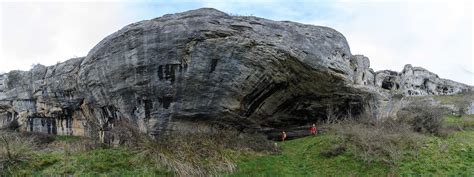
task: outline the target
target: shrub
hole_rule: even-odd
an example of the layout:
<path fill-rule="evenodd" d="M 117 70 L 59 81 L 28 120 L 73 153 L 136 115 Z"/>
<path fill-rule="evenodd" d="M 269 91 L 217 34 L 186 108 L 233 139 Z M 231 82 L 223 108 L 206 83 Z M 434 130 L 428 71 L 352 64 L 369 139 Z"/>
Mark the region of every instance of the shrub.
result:
<path fill-rule="evenodd" d="M 462 117 L 461 121 L 462 123 L 462 128 L 465 129 L 470 129 L 474 128 L 474 118 L 468 117 Z"/>
<path fill-rule="evenodd" d="M 335 157 L 342 154 L 346 151 L 347 148 L 346 148 L 343 143 L 343 145 L 337 145 L 328 150 L 324 151 L 323 151 L 319 154 L 325 157 Z"/>
<path fill-rule="evenodd" d="M 13 133 L 4 132 L 0 132 L 0 175 L 7 175 L 12 172 L 18 164 L 25 162 L 31 159 L 33 155 L 33 151 L 36 146 L 32 138 L 23 137 Z"/>
<path fill-rule="evenodd" d="M 397 112 L 397 119 L 401 122 L 406 123 L 412 127 L 414 131 L 422 133 L 428 133 L 436 135 L 439 135 L 441 129 L 443 125 L 443 120 L 444 110 L 440 107 L 429 104 L 429 102 L 421 100 L 415 100 L 410 103 L 404 108 Z"/>
<path fill-rule="evenodd" d="M 469 108 L 471 104 L 471 100 L 470 98 L 466 96 L 466 97 L 459 98 L 453 101 L 454 105 L 458 110 L 458 116 L 460 116 L 460 117 L 466 114 L 467 113 Z"/>
<path fill-rule="evenodd" d="M 233 153 L 243 153 L 247 152 L 252 153 L 272 153 L 278 151 L 273 143 L 260 134 L 242 133 L 232 129 L 217 128 L 202 124 L 192 123 L 193 128 L 186 131 L 181 131 L 177 130 L 171 131 L 154 139 L 141 133 L 127 122 L 120 122 L 112 132 L 115 137 L 120 138 L 134 137 L 120 143 L 137 151 L 139 160 L 145 159 L 149 159 L 159 168 L 165 167 L 179 176 L 209 176 L 234 171 L 236 167 L 234 160 Z"/>
<path fill-rule="evenodd" d="M 341 145 L 329 151 L 336 151 L 334 152 L 325 152 L 325 155 L 330 156 L 335 155 L 341 151 L 346 149 L 351 150 L 356 157 L 370 165 L 375 162 L 378 163 L 385 163 L 394 167 L 403 157 L 406 152 L 416 153 L 421 146 L 421 144 L 424 140 L 423 136 L 412 131 L 411 130 L 410 126 L 388 119 L 384 121 L 377 121 L 375 120 L 362 122 L 356 121 L 346 121 L 335 124 L 329 126 L 331 132 L 335 133 L 341 141 Z"/>
<path fill-rule="evenodd" d="M 3 130 L 12 131 L 17 131 L 20 127 L 20 126 L 17 120 L 16 119 L 12 121 L 2 128 Z"/>
<path fill-rule="evenodd" d="M 47 144 L 53 142 L 55 139 L 54 135 L 49 134 L 45 133 L 33 132 L 22 132 L 17 135 L 25 139 L 28 139 L 32 141 L 36 144 L 40 144 L 39 145 L 43 144 Z"/>

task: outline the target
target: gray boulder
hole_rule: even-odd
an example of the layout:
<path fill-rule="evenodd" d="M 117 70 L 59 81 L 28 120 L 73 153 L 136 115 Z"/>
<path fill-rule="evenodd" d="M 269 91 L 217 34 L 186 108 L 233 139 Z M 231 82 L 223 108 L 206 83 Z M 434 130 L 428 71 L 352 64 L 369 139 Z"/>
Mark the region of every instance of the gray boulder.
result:
<path fill-rule="evenodd" d="M 102 108 L 116 116 L 101 116 L 108 114 L 96 113 L 101 125 L 119 117 L 132 121 L 143 131 L 153 135 L 159 135 L 162 130 L 174 129 L 188 122 L 200 121 L 230 125 L 237 127 L 270 130 L 305 124 L 319 120 L 324 116 L 324 111 L 328 105 L 345 109 L 351 107 L 358 112 L 363 106 L 362 90 L 353 89 L 348 84 L 352 78 L 349 58 L 351 54 L 344 36 L 333 29 L 290 22 L 279 22 L 253 17 L 241 17 L 231 16 L 213 9 L 201 9 L 171 15 L 132 24 L 109 36 L 92 49 L 82 63 L 78 78 L 80 88 L 88 93 L 85 102 L 91 109 Z"/>

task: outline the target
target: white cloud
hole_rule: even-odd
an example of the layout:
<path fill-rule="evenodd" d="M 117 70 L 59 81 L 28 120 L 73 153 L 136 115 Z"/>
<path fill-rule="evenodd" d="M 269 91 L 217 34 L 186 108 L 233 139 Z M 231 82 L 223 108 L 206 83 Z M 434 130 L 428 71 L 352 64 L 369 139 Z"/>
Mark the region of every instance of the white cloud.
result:
<path fill-rule="evenodd" d="M 474 86 L 474 76 L 471 71 L 474 71 L 472 49 L 472 5 L 469 1 L 449 2 L 414 2 L 355 3 L 335 3 L 332 10 L 339 12 L 336 16 L 332 16 L 331 19 L 322 21 L 324 25 L 332 27 L 344 34 L 349 42 L 353 54 L 364 54 L 370 58 L 372 67 L 376 70 L 388 69 L 400 71 L 406 63 L 427 68 L 441 77 L 469 84 Z M 317 19 L 312 24 L 321 25 L 321 20 Z"/>
<path fill-rule="evenodd" d="M 103 38 L 124 26 L 133 21 L 127 12 L 125 4 L 121 3 L 107 2 L 76 2 L 70 3 L 54 1 L 50 2 L 1 2 L 0 33 L 1 42 L 0 51 L 0 71 L 4 72 L 15 69 L 28 70 L 33 63 L 40 63 L 46 65 L 52 65 L 59 61 L 64 61 L 70 58 L 75 57 L 85 56 L 89 50 Z"/>
<path fill-rule="evenodd" d="M 409 63 L 415 66 L 421 66 L 436 73 L 441 77 L 474 85 L 474 64 L 472 50 L 472 3 L 468 1 L 435 1 L 423 0 L 414 2 L 410 0 L 396 1 L 390 0 L 382 2 L 378 1 L 347 1 L 343 2 L 319 1 L 310 1 L 258 0 L 230 1 L 206 0 L 191 1 L 185 0 L 166 2 L 142 1 L 142 4 L 130 1 L 97 3 L 90 0 L 72 3 L 55 1 L 45 2 L 0 2 L 0 72 L 15 69 L 28 69 L 34 63 L 40 63 L 46 65 L 51 65 L 75 56 L 85 56 L 89 50 L 103 38 L 130 23 L 147 18 L 159 17 L 164 13 L 174 13 L 201 7 L 213 7 L 226 12 L 242 15 L 254 15 L 277 20 L 290 20 L 332 27 L 346 36 L 353 54 L 362 54 L 368 56 L 371 60 L 371 66 L 376 70 L 388 69 L 400 71 L 404 65 Z"/>
<path fill-rule="evenodd" d="M 472 3 L 468 1 L 397 0 L 377 1 L 372 0 L 335 2 L 325 1 L 297 1 L 293 4 L 285 1 L 257 1 L 235 1 L 227 2 L 208 0 L 204 0 L 205 7 L 213 7 L 228 12 L 244 13 L 244 16 L 254 12 L 263 17 L 278 20 L 291 20 L 318 25 L 329 26 L 341 32 L 347 39 L 353 54 L 362 54 L 368 56 L 371 60 L 371 67 L 378 71 L 386 69 L 401 71 L 406 63 L 423 67 L 437 74 L 441 77 L 469 84 L 474 86 L 474 65 L 472 50 Z"/>

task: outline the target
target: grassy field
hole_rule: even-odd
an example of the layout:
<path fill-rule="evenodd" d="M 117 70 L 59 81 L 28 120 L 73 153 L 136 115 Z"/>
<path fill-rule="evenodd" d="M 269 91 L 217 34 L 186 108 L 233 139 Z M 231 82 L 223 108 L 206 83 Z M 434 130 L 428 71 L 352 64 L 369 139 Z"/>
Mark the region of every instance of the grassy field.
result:
<path fill-rule="evenodd" d="M 432 96 L 434 95 L 428 96 L 424 96 L 427 97 L 431 97 L 436 100 L 440 102 L 442 104 L 455 104 L 457 101 L 465 99 L 472 100 L 474 100 L 474 92 L 468 92 L 464 93 L 451 95 L 438 95 Z"/>
<path fill-rule="evenodd" d="M 242 156 L 255 156 L 259 154 L 269 154 L 278 150 L 270 152 L 262 149 L 275 149 L 272 142 L 268 140 L 262 135 L 247 134 L 226 130 L 220 130 L 220 133 L 198 132 L 179 134 L 175 133 L 169 140 L 163 137 L 162 141 L 155 141 L 145 135 L 133 137 L 139 142 L 130 145 L 124 144 L 113 147 L 85 137 L 67 136 L 58 136 L 9 131 L 0 131 L 0 176 L 38 176 L 63 175 L 86 176 L 171 176 L 208 176 L 212 174 L 221 174 L 236 168 L 234 160 Z M 223 136 L 222 132 L 226 132 Z"/>
<path fill-rule="evenodd" d="M 424 139 L 422 146 L 414 153 L 410 150 L 404 151 L 403 156 L 393 164 L 388 164 L 376 159 L 369 164 L 356 156 L 354 151 L 349 148 L 341 154 L 331 157 L 324 156 L 320 153 L 327 151 L 341 143 L 335 134 L 329 133 L 281 142 L 276 142 L 275 145 L 280 147 L 281 152 L 272 155 L 263 153 L 255 153 L 242 151 L 226 150 L 226 155 L 236 163 L 236 169 L 233 173 L 223 174 L 225 176 L 351 176 L 421 175 L 448 176 L 474 176 L 474 131 L 471 124 L 466 128 L 450 132 L 445 138 L 431 135 L 422 135 Z M 30 150 L 27 160 L 20 163 L 10 170 L 14 176 L 62 175 L 109 176 L 169 176 L 174 174 L 170 170 L 154 165 L 151 159 L 140 155 L 138 151 L 122 147 L 116 148 L 96 148 L 89 150 L 71 150 L 75 143 L 80 143 L 84 138 L 69 136 L 55 136 L 49 146 L 55 146 L 57 149 L 51 147 L 40 150 Z M 445 117 L 445 125 L 459 127 L 465 126 L 466 122 L 472 122 L 474 115 L 461 117 L 451 116 Z"/>
<path fill-rule="evenodd" d="M 319 154 L 323 151 L 331 147 L 335 140 L 334 135 L 322 135 L 315 137 L 309 137 L 278 143 L 282 148 L 282 154 L 276 155 L 257 157 L 243 157 L 238 165 L 238 171 L 228 176 L 320 176 L 324 175 L 345 176 L 355 175 L 358 176 L 384 176 L 389 174 L 396 175 L 405 175 L 430 174 L 438 176 L 452 175 L 457 176 L 470 176 L 474 175 L 474 131 L 461 131 L 450 135 L 444 139 L 436 137 L 427 137 L 429 139 L 420 151 L 417 156 L 408 155 L 396 165 L 399 167 L 394 168 L 381 163 L 368 165 L 362 161 L 359 160 L 349 151 L 335 157 L 325 157 Z"/>
<path fill-rule="evenodd" d="M 328 175 L 341 176 L 367 176 L 406 175 L 410 176 L 417 175 L 452 176 L 474 176 L 474 123 L 474 115 L 466 115 L 462 117 L 452 116 L 445 116 L 444 121 L 445 130 L 451 130 L 443 137 L 426 134 L 421 136 L 423 141 L 419 149 L 405 149 L 402 153 L 402 157 L 396 160 L 394 164 L 383 163 L 383 159 L 374 159 L 374 163 L 368 164 L 356 156 L 354 150 L 349 148 L 342 154 L 332 157 L 327 157 L 321 154 L 341 143 L 335 134 L 329 133 L 313 137 L 308 137 L 277 143 L 282 149 L 281 154 L 264 156 L 242 156 L 239 161 L 237 171 L 227 176 L 324 176 Z"/>
<path fill-rule="evenodd" d="M 15 167 L 12 171 L 14 176 L 32 176 L 55 175 L 65 175 L 88 176 L 112 176 L 127 175 L 131 176 L 135 175 L 154 176 L 164 176 L 172 174 L 164 169 L 157 168 L 150 160 L 137 155 L 137 152 L 124 148 L 99 148 L 93 150 L 73 153 L 65 151 L 55 151 L 51 152 L 37 151 L 33 152 L 32 156 L 26 161 Z M 79 137 L 72 137 L 61 136 L 55 141 L 63 141 L 67 142 L 72 141 L 77 141 Z"/>
<path fill-rule="evenodd" d="M 264 155 L 244 153 L 229 152 L 230 156 L 237 160 L 237 171 L 225 176 L 322 176 L 326 175 L 343 176 L 348 176 L 352 175 L 359 176 L 404 175 L 431 174 L 437 176 L 453 175 L 458 176 L 474 176 L 474 130 L 456 132 L 445 138 L 430 136 L 424 146 L 419 152 L 417 156 L 408 155 L 394 167 L 381 163 L 374 163 L 370 165 L 356 158 L 350 150 L 335 157 L 324 157 L 320 153 L 332 147 L 337 141 L 334 135 L 326 134 L 315 137 L 308 137 L 277 143 L 283 151 L 277 155 Z M 34 157 L 16 168 L 14 175 L 23 176 L 37 175 L 68 174 L 92 176 L 111 176 L 128 175 L 151 176 L 167 176 L 173 174 L 167 170 L 155 167 L 145 158 L 137 156 L 137 152 L 124 148 L 101 148 L 84 152 L 68 154 L 64 152 L 35 152 Z"/>
<path fill-rule="evenodd" d="M 330 158 L 321 157 L 320 153 L 324 150 L 330 148 L 335 140 L 333 136 L 329 135 L 321 135 L 323 136 L 301 138 L 280 143 L 277 145 L 282 147 L 282 154 L 258 157 L 244 157 L 238 165 L 238 171 L 228 176 L 308 176 L 327 175 L 344 176 L 353 174 L 364 175 L 373 175 L 389 173 L 390 169 L 380 164 L 375 164 L 370 167 L 365 165 L 364 162 L 356 160 L 350 152 L 345 153 L 336 157 Z"/>
<path fill-rule="evenodd" d="M 375 160 L 370 165 L 358 158 L 350 148 L 339 155 L 331 157 L 322 156 L 321 153 L 332 148 L 341 142 L 336 135 L 329 133 L 276 143 L 282 151 L 274 155 L 227 150 L 227 156 L 234 161 L 237 166 L 235 172 L 222 175 L 229 176 L 324 176 L 328 175 L 337 176 L 363 176 L 408 175 L 460 176 L 474 176 L 474 132 L 473 128 L 452 132 L 444 138 L 430 135 L 423 135 L 425 140 L 422 146 L 415 155 L 411 152 L 406 151 L 400 160 L 391 165 Z M 138 151 L 125 148 L 96 148 L 91 150 L 71 151 L 68 146 L 83 140 L 79 137 L 65 136 L 56 136 L 51 144 L 59 146 L 61 150 L 53 149 L 33 150 L 28 159 L 14 167 L 12 175 L 18 176 L 59 175 L 112 176 L 130 175 L 137 176 L 169 176 L 174 174 L 170 170 L 155 165 L 149 158 L 140 156 Z M 473 120 L 474 116 L 457 117 L 448 115 L 445 120 L 447 126 L 459 126 L 464 125 L 466 120 Z"/>

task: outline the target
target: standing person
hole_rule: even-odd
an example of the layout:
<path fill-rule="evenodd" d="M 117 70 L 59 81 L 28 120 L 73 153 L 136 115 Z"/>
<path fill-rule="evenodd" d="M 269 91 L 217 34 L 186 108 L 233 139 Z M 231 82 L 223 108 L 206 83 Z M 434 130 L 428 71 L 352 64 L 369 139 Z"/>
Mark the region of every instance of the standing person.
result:
<path fill-rule="evenodd" d="M 285 141 L 285 140 L 287 137 L 286 132 L 283 131 L 281 137 L 281 141 Z"/>
<path fill-rule="evenodd" d="M 316 136 L 317 134 L 317 128 L 315 124 L 312 124 L 311 129 L 310 127 L 310 131 L 311 135 Z"/>

